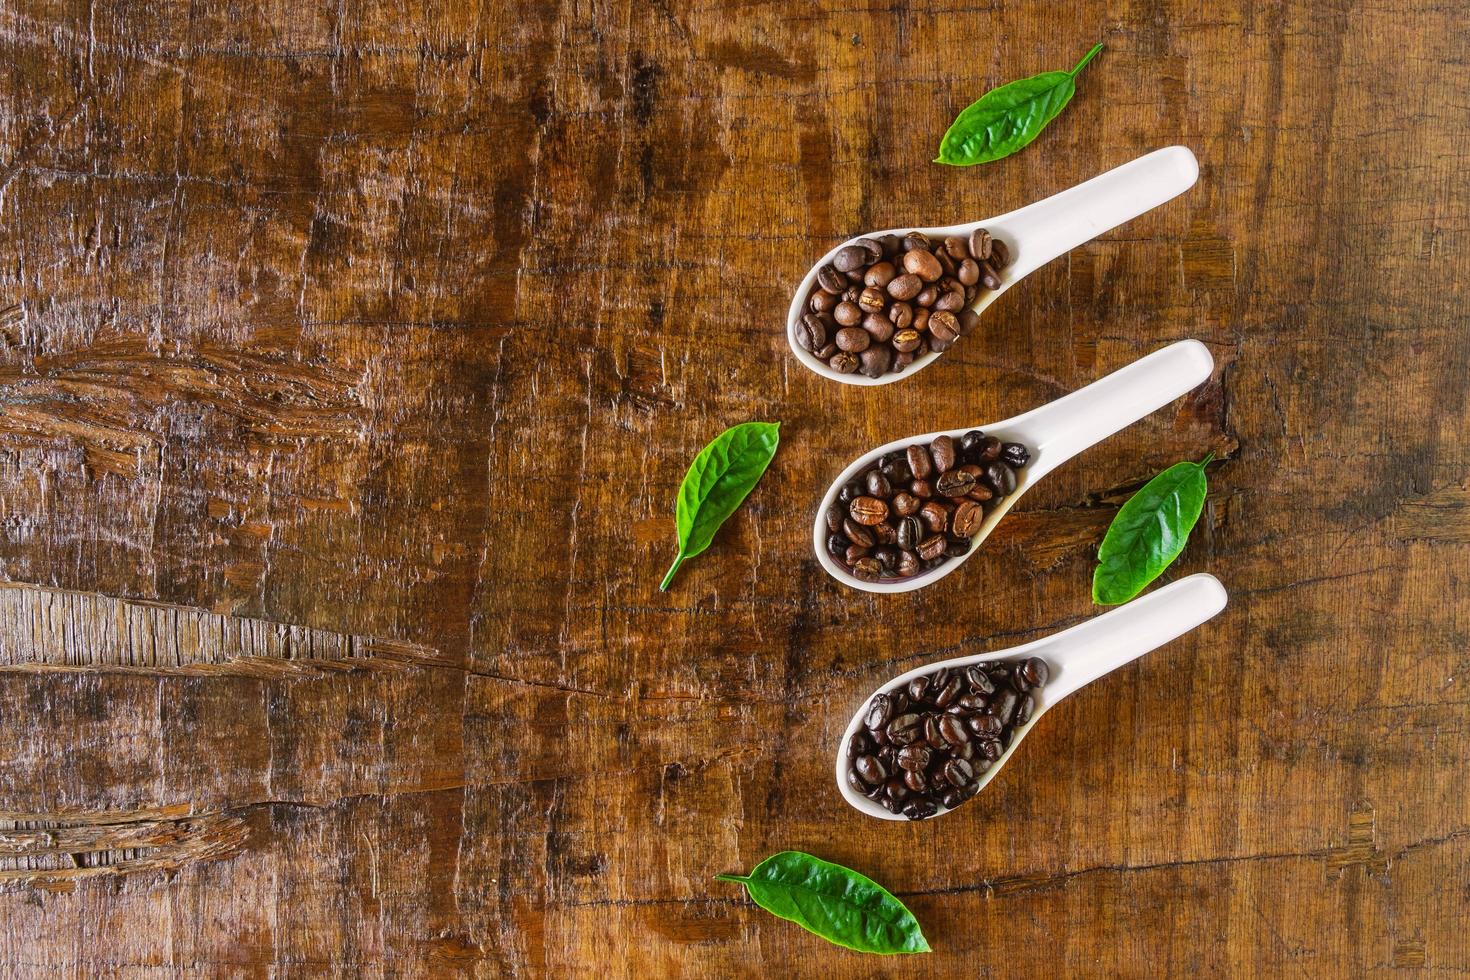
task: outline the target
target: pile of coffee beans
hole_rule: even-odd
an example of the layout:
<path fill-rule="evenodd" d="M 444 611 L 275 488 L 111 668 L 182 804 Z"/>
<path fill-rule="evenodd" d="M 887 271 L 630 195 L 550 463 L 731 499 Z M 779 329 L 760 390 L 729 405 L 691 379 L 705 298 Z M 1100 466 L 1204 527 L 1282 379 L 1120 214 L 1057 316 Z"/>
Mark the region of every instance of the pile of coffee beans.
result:
<path fill-rule="evenodd" d="M 921 232 L 861 239 L 836 251 L 833 261 L 818 269 L 816 285 L 807 298 L 807 311 L 796 326 L 797 343 L 841 374 L 860 372 L 872 378 L 899 371 L 929 351 L 942 352 L 975 329 L 979 317 L 971 308 L 981 289 L 999 289 L 1001 271 L 1010 261 L 1008 246 L 980 228 L 966 238 L 952 236 L 936 244 Z"/>
<path fill-rule="evenodd" d="M 847 743 L 848 783 L 853 790 L 891 811 L 916 821 L 957 806 L 976 794 L 980 778 L 1011 744 L 1014 730 L 1031 719 L 1035 706 L 1033 692 L 1046 684 L 1049 674 L 1047 663 L 1039 658 L 987 662 L 964 668 L 946 668 L 912 679 L 904 687 L 873 697 L 860 729 Z"/>
<path fill-rule="evenodd" d="M 855 577 L 865 581 L 911 577 L 966 553 L 988 510 L 1017 488 L 1016 472 L 1030 461 L 1030 450 L 1018 443 L 1006 443 L 973 429 L 957 440 L 947 435 L 889 453 L 842 487 L 825 516 L 829 533 L 826 550 Z"/>

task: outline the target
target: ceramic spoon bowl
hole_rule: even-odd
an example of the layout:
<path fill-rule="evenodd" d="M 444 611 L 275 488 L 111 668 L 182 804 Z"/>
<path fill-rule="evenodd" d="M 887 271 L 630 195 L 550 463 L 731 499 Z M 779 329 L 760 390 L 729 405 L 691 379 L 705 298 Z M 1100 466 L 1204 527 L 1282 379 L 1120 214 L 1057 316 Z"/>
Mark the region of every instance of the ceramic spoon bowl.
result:
<path fill-rule="evenodd" d="M 1048 198 L 1007 214 L 964 224 L 918 229 L 937 241 L 953 234 L 967 239 L 973 230 L 983 227 L 1008 246 L 1011 263 L 999 273 L 1000 289 L 984 291 L 971 308 L 981 312 L 1024 276 L 1074 248 L 1162 204 L 1189 189 L 1198 179 L 1198 163 L 1188 147 L 1175 146 L 1157 150 Z M 870 378 L 858 373 L 840 374 L 798 344 L 795 330 L 804 312 L 819 269 L 831 261 L 839 249 L 860 239 L 890 234 L 903 235 L 915 228 L 905 228 L 871 232 L 838 244 L 812 267 L 797 289 L 788 314 L 787 335 L 791 347 L 802 364 L 821 376 L 851 385 L 882 385 L 910 377 L 942 355 L 932 352 L 919 358 L 903 371 Z"/>
<path fill-rule="evenodd" d="M 1032 692 L 1034 707 L 1031 719 L 1014 730 L 1010 744 L 988 770 L 977 776 L 979 792 L 996 776 L 1043 715 L 1058 702 L 1093 681 L 1189 631 L 1218 614 L 1227 605 L 1227 592 L 1214 576 L 1197 573 L 1069 629 L 1034 642 L 981 655 L 956 658 L 916 668 L 891 679 L 875 691 L 874 695 L 905 688 L 910 680 L 945 667 L 962 669 L 980 662 L 1036 657 L 1047 663 L 1049 679 L 1044 686 Z M 843 733 L 836 757 L 836 781 L 843 798 L 853 807 L 872 817 L 888 820 L 906 820 L 854 791 L 847 783 L 846 745 L 862 726 L 872 695 L 860 705 Z"/>
<path fill-rule="evenodd" d="M 1001 422 L 966 427 L 908 437 L 882 445 L 858 458 L 837 477 L 822 499 L 813 528 L 813 546 L 820 563 L 830 575 L 846 585 L 868 592 L 885 593 L 905 592 L 924 587 L 953 572 L 971 556 L 1014 504 L 1039 480 L 1073 456 L 1174 400 L 1211 377 L 1213 359 L 1205 345 L 1188 339 L 1158 350 L 1086 387 L 1022 415 Z M 854 576 L 825 549 L 828 530 L 824 516 L 846 483 L 891 451 L 947 434 L 957 440 L 970 429 L 979 429 L 1006 442 L 1020 442 L 1032 452 L 1028 465 L 1018 471 L 1016 489 L 990 510 L 971 542 L 969 551 L 931 570 L 909 578 L 865 581 Z"/>

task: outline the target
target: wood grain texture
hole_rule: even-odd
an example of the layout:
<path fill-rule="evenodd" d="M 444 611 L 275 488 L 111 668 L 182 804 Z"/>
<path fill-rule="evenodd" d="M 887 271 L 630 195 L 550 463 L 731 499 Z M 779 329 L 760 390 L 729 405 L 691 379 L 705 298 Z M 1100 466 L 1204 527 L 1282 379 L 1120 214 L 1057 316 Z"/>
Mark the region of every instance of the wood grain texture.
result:
<path fill-rule="evenodd" d="M 710 879 L 791 847 L 855 866 L 906 898 L 936 950 L 921 967 L 942 976 L 1380 976 L 1470 973 L 1470 944 L 1455 912 L 1470 894 L 1470 717 L 1469 348 L 1466 312 L 1470 137 L 1464 3 L 1119 1 L 1073 4 L 595 2 L 350 5 L 18 0 L 0 6 L 0 581 L 0 695 L 0 973 L 18 976 L 880 976 L 915 967 L 834 950 Z M 828 768 L 844 719 L 878 680 L 936 657 L 1015 644 L 1093 616 L 1088 587 L 1097 540 L 1126 496 L 1165 465 L 1214 451 L 1211 499 L 1176 574 L 1211 570 L 1233 593 L 1220 619 L 1104 680 L 1052 712 L 1004 774 L 961 813 L 922 825 L 880 825 L 842 807 Z M 975 334 L 915 379 L 871 391 L 836 386 L 801 369 L 780 333 L 791 286 L 825 247 L 856 230 L 996 215 L 1172 142 L 1196 151 L 1202 179 L 1186 196 L 1049 264 L 995 304 Z M 961 572 L 909 596 L 855 595 L 827 579 L 808 550 L 815 489 L 872 444 L 1032 408 L 1182 336 L 1208 343 L 1218 366 L 1210 383 L 1062 468 L 1032 492 Z M 782 449 L 754 495 L 666 595 L 655 588 L 673 553 L 673 496 L 690 457 L 723 426 L 755 418 L 782 420 Z M 1074 63 L 1099 38 L 1107 43 L 1059 120 L 1017 157 L 966 171 L 928 163 L 953 113 L 998 82 Z M 390 671 L 347 669 L 368 642 L 425 653 Z M 344 653 L 299 663 L 286 634 Z"/>

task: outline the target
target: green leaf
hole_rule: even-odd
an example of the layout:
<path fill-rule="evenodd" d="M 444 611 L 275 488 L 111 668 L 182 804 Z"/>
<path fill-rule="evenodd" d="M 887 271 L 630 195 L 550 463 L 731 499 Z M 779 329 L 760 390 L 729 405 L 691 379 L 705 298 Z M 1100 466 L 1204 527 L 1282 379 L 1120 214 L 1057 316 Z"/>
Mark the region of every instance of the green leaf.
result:
<path fill-rule="evenodd" d="M 1101 605 L 1119 604 L 1131 600 L 1164 571 L 1182 551 L 1200 515 L 1207 493 L 1205 466 L 1213 458 L 1213 453 L 1200 463 L 1182 462 L 1170 467 L 1152 479 L 1124 504 L 1111 524 L 1100 547 L 1093 582 L 1093 601 Z"/>
<path fill-rule="evenodd" d="M 764 473 L 776 451 L 779 440 L 779 423 L 751 422 L 734 426 L 721 433 L 699 453 L 691 464 L 678 493 L 676 515 L 679 553 L 660 586 L 661 591 L 666 590 L 683 562 L 707 549 L 716 531 L 744 500 Z"/>
<path fill-rule="evenodd" d="M 715 875 L 718 880 L 744 883 L 751 899 L 767 911 L 797 924 L 832 943 L 860 952 L 889 954 L 931 952 L 916 919 L 900 901 L 876 882 L 854 871 L 799 851 L 786 851 L 770 856 L 754 868 L 749 876 Z"/>
<path fill-rule="evenodd" d="M 987 93 L 960 113 L 942 138 L 936 162 L 956 166 L 968 166 L 1001 159 L 1025 147 L 1057 116 L 1073 97 L 1076 76 L 1104 45 L 1099 43 L 1070 71 L 1050 71 L 1009 83 Z"/>

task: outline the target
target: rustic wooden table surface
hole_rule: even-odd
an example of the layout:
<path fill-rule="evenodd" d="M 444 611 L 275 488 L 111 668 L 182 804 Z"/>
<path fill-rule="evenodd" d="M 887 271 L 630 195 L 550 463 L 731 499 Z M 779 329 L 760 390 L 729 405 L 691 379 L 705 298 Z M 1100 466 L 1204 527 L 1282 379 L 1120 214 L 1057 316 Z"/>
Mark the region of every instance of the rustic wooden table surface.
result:
<path fill-rule="evenodd" d="M 1470 800 L 1463 779 L 1470 748 L 1470 360 L 1465 297 L 1470 117 L 1464 2 L 945 4 L 595 2 L 353 5 L 14 0 L 0 5 L 0 952 L 5 975 L 815 976 L 1351 976 L 1470 971 Z M 1215 451 L 1207 515 L 1173 574 L 1211 570 L 1233 595 L 1221 618 L 1104 680 L 1050 714 L 1004 774 L 959 814 L 925 824 L 879 824 L 840 804 L 829 763 L 849 711 L 881 678 L 933 658 L 1023 642 L 1087 618 L 1094 548 L 1121 501 L 1159 468 Z M 844 388 L 801 369 L 780 332 L 791 288 L 815 256 L 854 230 L 995 215 L 1173 142 L 1197 152 L 1202 177 L 1187 195 L 1049 265 L 1001 300 L 976 334 L 919 377 L 881 389 Z M 876 442 L 1020 412 L 1184 336 L 1202 339 L 1217 360 L 1210 383 L 1057 471 L 960 572 L 915 595 L 863 596 L 831 582 L 809 552 L 815 489 Z M 870 873 L 913 907 L 935 948 L 924 961 L 862 958 L 768 916 L 712 877 L 793 847 Z M 781 453 L 749 502 L 665 595 L 655 588 L 673 554 L 672 502 L 688 459 L 725 425 L 755 418 L 784 422 Z M 1107 42 L 1063 116 L 1021 155 L 973 170 L 929 163 L 952 113 L 995 83 L 1072 63 L 1098 39 Z"/>

